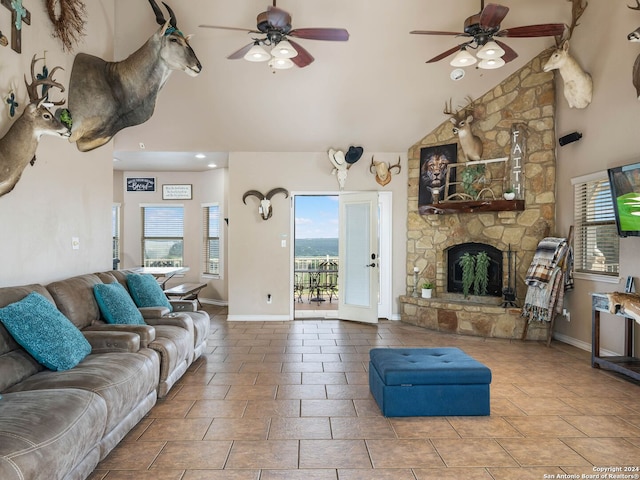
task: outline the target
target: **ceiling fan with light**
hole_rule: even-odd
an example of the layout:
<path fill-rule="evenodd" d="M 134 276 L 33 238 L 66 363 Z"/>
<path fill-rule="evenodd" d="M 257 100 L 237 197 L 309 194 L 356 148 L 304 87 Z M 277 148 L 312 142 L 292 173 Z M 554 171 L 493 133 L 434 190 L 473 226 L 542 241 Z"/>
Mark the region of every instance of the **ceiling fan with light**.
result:
<path fill-rule="evenodd" d="M 304 39 L 336 41 L 347 41 L 349 37 L 348 31 L 342 28 L 307 28 L 293 29 L 291 23 L 291 16 L 288 12 L 276 7 L 276 0 L 273 0 L 273 6 L 268 6 L 267 11 L 260 13 L 257 17 L 257 30 L 233 27 L 210 25 L 200 25 L 200 27 L 207 28 L 243 31 L 255 35 L 252 42 L 228 56 L 228 59 L 244 59 L 249 61 L 256 62 L 268 61 L 270 66 L 275 69 L 287 69 L 295 65 L 301 68 L 310 65 L 314 60 L 313 56 L 303 47 L 288 37 Z M 270 52 L 266 48 L 271 48 Z"/>
<path fill-rule="evenodd" d="M 562 23 L 553 23 L 524 26 L 504 29 L 500 30 L 500 24 L 509 11 L 508 7 L 496 4 L 483 5 L 485 0 L 481 0 L 481 8 L 480 12 L 467 18 L 464 23 L 464 32 L 458 32 L 419 30 L 411 31 L 410 34 L 433 35 L 451 35 L 469 38 L 470 39 L 430 59 L 425 63 L 434 63 L 458 52 L 450 63 L 454 67 L 462 67 L 474 64 L 480 59 L 477 68 L 490 69 L 498 68 L 515 59 L 518 55 L 513 49 L 494 37 L 511 37 L 516 38 L 554 36 L 563 35 L 566 25 Z M 477 49 L 476 58 L 469 53 L 468 49 Z"/>

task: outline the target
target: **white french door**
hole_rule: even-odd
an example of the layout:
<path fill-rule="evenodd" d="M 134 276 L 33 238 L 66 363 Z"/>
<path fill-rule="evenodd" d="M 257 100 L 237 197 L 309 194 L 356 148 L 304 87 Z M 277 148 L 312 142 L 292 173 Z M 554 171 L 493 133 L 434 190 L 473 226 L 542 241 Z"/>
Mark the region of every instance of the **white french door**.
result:
<path fill-rule="evenodd" d="M 339 218 L 339 259 L 338 287 L 339 295 L 338 318 L 348 320 L 371 323 L 378 323 L 379 269 L 378 220 L 378 192 L 345 193 L 340 195 Z"/>

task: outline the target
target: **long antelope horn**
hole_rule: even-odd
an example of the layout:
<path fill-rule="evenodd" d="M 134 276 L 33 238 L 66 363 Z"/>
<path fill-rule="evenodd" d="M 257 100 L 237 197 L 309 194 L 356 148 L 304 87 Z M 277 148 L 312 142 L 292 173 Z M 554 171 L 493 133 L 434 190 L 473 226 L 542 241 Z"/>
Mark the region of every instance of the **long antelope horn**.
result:
<path fill-rule="evenodd" d="M 162 2 L 165 7 L 166 8 L 170 15 L 170 25 L 175 28 L 177 28 L 177 23 L 174 12 L 173 11 L 165 2 Z"/>
<path fill-rule="evenodd" d="M 265 196 L 260 192 L 256 190 L 248 190 L 243 196 L 243 202 L 246 206 L 246 198 L 249 196 L 255 196 L 260 200 L 266 199 L 265 198 Z"/>
<path fill-rule="evenodd" d="M 164 15 L 159 7 L 155 1 L 156 0 L 149 0 L 149 2 L 156 16 L 156 22 L 160 25 L 164 25 L 166 21 Z"/>
<path fill-rule="evenodd" d="M 282 188 L 278 187 L 280 188 L 275 188 L 269 191 L 265 196 L 266 199 L 269 200 L 276 194 L 279 193 L 283 193 L 287 199 L 288 195 L 288 191 L 284 188 Z"/>

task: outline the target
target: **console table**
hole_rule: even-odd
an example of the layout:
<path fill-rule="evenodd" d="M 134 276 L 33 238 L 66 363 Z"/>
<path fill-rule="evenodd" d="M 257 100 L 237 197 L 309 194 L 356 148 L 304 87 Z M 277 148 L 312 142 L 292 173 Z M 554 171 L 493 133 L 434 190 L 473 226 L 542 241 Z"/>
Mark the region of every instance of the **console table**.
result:
<path fill-rule="evenodd" d="M 624 320 L 625 333 L 624 350 L 625 356 L 600 356 L 600 312 L 609 312 L 609 303 L 607 295 L 602 293 L 592 293 L 592 352 L 591 359 L 592 367 L 597 368 L 603 367 L 626 375 L 636 380 L 640 380 L 640 358 L 634 357 L 633 340 L 634 327 L 635 321 L 630 317 L 621 313 L 617 307 L 615 317 L 620 317 Z"/>

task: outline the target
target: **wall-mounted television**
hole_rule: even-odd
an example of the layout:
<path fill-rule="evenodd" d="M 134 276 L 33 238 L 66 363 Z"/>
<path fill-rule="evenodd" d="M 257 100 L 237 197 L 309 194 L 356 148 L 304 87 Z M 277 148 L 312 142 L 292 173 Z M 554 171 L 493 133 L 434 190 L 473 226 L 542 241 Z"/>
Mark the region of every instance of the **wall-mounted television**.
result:
<path fill-rule="evenodd" d="M 621 237 L 634 236 L 640 236 L 640 163 L 632 164 L 608 169 L 608 174 L 618 233 Z"/>

